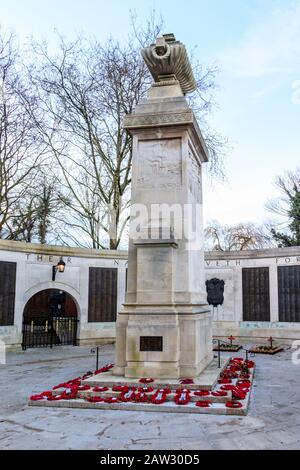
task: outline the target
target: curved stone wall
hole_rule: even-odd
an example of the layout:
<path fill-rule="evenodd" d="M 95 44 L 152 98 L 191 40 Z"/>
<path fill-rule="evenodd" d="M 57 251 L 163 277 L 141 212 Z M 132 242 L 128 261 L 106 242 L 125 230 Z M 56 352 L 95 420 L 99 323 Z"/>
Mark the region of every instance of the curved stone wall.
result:
<path fill-rule="evenodd" d="M 300 247 L 236 252 L 210 252 L 205 255 L 206 280 L 217 278 L 225 281 L 223 306 L 211 307 L 213 319 L 213 332 L 215 336 L 225 338 L 232 334 L 246 341 L 255 341 L 259 338 L 264 339 L 271 336 L 285 342 L 300 338 Z M 9 325 L 1 323 L 0 328 L 0 339 L 11 349 L 20 348 L 22 341 L 22 322 L 24 306 L 31 296 L 43 289 L 52 288 L 63 290 L 71 294 L 77 303 L 80 320 L 78 332 L 78 344 L 94 344 L 115 341 L 115 321 L 88 321 L 89 299 L 89 268 L 112 268 L 117 270 L 117 312 L 121 307 L 125 293 L 127 258 L 127 251 L 94 250 L 12 242 L 0 240 L 0 271 L 1 261 L 16 263 L 16 274 L 14 312 L 14 323 Z M 62 255 L 66 263 L 65 273 L 57 273 L 56 280 L 52 281 L 52 266 L 56 264 Z"/>

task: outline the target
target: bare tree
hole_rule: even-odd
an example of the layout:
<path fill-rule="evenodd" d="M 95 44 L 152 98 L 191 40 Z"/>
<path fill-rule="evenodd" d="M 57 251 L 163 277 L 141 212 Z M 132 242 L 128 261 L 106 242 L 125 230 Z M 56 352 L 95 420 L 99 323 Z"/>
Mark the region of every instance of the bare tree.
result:
<path fill-rule="evenodd" d="M 241 250 L 265 248 L 271 246 L 270 238 L 263 228 L 252 223 L 238 224 L 232 226 L 219 224 L 217 221 L 211 221 L 205 230 L 205 241 L 206 249 L 220 251 L 230 251 L 234 250 L 241 251 Z"/>
<path fill-rule="evenodd" d="M 59 178 L 67 210 L 65 216 L 61 222 L 60 241 L 69 244 L 76 244 L 98 248 L 108 248 L 115 249 L 119 247 L 128 219 L 128 206 L 130 198 L 131 170 L 131 137 L 123 130 L 123 118 L 127 113 L 131 113 L 138 102 L 144 98 L 152 80 L 140 53 L 140 46 L 153 41 L 161 30 L 161 23 L 155 24 L 152 18 L 147 24 L 145 29 L 138 29 L 134 22 L 133 32 L 127 43 L 122 44 L 112 39 L 103 44 L 80 38 L 70 43 L 60 36 L 60 50 L 58 54 L 49 53 L 46 43 L 34 44 L 35 63 L 39 65 L 30 67 L 30 76 L 38 97 L 39 109 L 34 114 L 35 123 L 45 143 L 54 156 L 57 164 L 55 171 Z M 202 102 L 198 111 L 204 114 L 209 106 L 209 98 L 205 98 L 205 93 L 211 91 L 214 72 L 202 71 L 198 78 Z"/>
<path fill-rule="evenodd" d="M 269 201 L 266 206 L 269 211 L 280 217 L 282 221 L 273 222 L 269 227 L 271 235 L 280 247 L 285 246 L 296 246 L 300 245 L 300 168 L 297 168 L 294 172 L 290 171 L 286 172 L 283 176 L 278 176 L 275 181 L 275 185 L 280 192 L 280 196 Z"/>
<path fill-rule="evenodd" d="M 24 200 L 30 187 L 40 169 L 40 158 L 43 153 L 44 148 L 38 140 L 36 129 L 23 102 L 23 98 L 26 94 L 26 101 L 32 105 L 33 101 L 24 84 L 18 61 L 18 54 L 13 35 L 5 35 L 0 33 L 0 238 L 18 239 L 20 227 L 25 224 L 29 227 L 32 214 L 30 202 L 27 208 L 29 214 L 26 214 Z M 20 223 L 16 223 L 18 218 Z"/>
<path fill-rule="evenodd" d="M 269 201 L 266 205 L 267 209 L 271 212 L 277 215 L 284 217 L 287 223 L 289 218 L 290 204 L 296 194 L 300 192 L 300 168 L 296 168 L 295 172 L 289 171 L 285 172 L 284 176 L 278 176 L 275 180 L 275 187 L 279 190 L 280 196 Z"/>

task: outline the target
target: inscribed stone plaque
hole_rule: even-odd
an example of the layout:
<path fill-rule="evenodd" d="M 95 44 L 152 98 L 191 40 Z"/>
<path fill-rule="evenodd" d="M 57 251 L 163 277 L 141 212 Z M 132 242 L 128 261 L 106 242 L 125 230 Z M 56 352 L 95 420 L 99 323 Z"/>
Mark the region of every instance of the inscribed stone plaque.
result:
<path fill-rule="evenodd" d="M 163 337 L 161 336 L 141 336 L 140 339 L 140 351 L 163 351 Z"/>

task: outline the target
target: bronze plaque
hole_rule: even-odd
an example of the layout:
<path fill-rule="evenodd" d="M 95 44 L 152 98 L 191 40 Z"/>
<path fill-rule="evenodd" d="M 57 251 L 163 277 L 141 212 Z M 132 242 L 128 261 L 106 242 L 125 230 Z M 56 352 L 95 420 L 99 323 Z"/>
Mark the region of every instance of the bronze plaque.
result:
<path fill-rule="evenodd" d="M 163 337 L 161 336 L 141 336 L 140 339 L 140 351 L 163 351 Z"/>
<path fill-rule="evenodd" d="M 243 304 L 243 321 L 263 321 L 270 322 L 270 304 L 269 281 L 269 267 L 257 267 L 255 268 L 243 268 L 242 271 Z"/>
<path fill-rule="evenodd" d="M 278 267 L 278 294 L 279 316 L 279 322 L 300 322 L 300 266 L 296 265 L 294 266 L 282 266 Z"/>
<path fill-rule="evenodd" d="M 89 267 L 89 293 L 88 316 L 88 322 L 116 322 L 117 306 L 117 278 L 118 268 L 107 268 Z"/>

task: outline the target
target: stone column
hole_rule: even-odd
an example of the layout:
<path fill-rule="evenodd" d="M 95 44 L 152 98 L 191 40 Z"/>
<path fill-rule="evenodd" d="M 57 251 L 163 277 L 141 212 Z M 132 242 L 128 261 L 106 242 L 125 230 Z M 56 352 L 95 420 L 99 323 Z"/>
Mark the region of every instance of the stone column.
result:
<path fill-rule="evenodd" d="M 212 361 L 212 343 L 211 314 L 206 302 L 204 274 L 204 260 L 202 242 L 203 229 L 202 222 L 202 164 L 208 160 L 207 150 L 193 112 L 188 106 L 184 93 L 188 83 L 180 76 L 162 74 L 150 89 L 147 100 L 139 104 L 131 115 L 126 116 L 124 126 L 133 137 L 132 201 L 127 287 L 124 307 L 118 315 L 116 329 L 116 364 L 113 374 L 131 377 L 155 377 L 172 378 L 197 376 Z M 171 34 L 163 38 L 167 50 L 179 44 Z M 158 51 L 161 44 L 158 39 L 157 44 L 143 51 L 144 58 L 154 50 Z M 139 230 L 133 230 L 136 224 Z"/>

